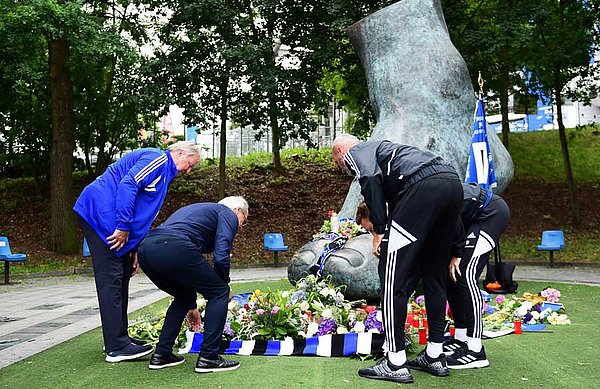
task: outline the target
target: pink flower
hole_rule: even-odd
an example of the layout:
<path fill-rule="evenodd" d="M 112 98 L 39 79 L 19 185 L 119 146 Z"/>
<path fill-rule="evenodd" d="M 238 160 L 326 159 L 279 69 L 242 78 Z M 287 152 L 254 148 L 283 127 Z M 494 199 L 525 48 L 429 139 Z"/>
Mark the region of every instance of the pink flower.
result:
<path fill-rule="evenodd" d="M 271 311 L 271 315 L 272 313 L 273 315 L 278 313 L 280 309 L 278 306 L 274 306 Z"/>
<path fill-rule="evenodd" d="M 496 304 L 500 304 L 504 302 L 506 299 L 504 295 L 498 295 L 495 300 Z"/>
<path fill-rule="evenodd" d="M 558 302 L 560 298 L 561 294 L 557 289 L 551 288 L 547 288 L 540 293 L 542 297 L 544 297 L 546 301 L 553 303 Z"/>
<path fill-rule="evenodd" d="M 258 315 L 262 315 L 266 312 L 262 309 L 257 309 L 256 312 Z"/>

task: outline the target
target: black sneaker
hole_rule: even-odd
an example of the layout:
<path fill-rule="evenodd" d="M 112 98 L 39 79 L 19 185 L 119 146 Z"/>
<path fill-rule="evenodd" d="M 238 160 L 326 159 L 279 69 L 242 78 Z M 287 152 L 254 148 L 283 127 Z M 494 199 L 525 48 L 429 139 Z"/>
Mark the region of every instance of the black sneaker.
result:
<path fill-rule="evenodd" d="M 136 345 L 143 346 L 149 344 L 147 341 L 141 339 L 130 337 L 129 338 L 130 342 Z"/>
<path fill-rule="evenodd" d="M 173 354 L 169 355 L 163 355 L 155 353 L 150 357 L 149 369 L 159 369 L 176 366 L 181 364 L 185 362 L 185 357 Z"/>
<path fill-rule="evenodd" d="M 153 352 L 153 347 L 149 345 L 141 346 L 131 343 L 118 350 L 106 353 L 105 362 L 119 362 L 129 360 L 133 360 L 145 356 Z"/>
<path fill-rule="evenodd" d="M 143 346 L 149 344 L 147 341 L 141 339 L 130 337 L 128 337 L 131 343 L 135 344 L 136 345 Z M 103 346 L 103 352 L 105 352 L 105 346 Z"/>
<path fill-rule="evenodd" d="M 199 356 L 196 365 L 195 372 L 200 373 L 204 373 L 226 371 L 234 370 L 238 368 L 240 364 L 238 361 L 228 360 L 218 356 L 217 359 L 209 359 Z"/>
<path fill-rule="evenodd" d="M 483 346 L 479 353 L 471 350 L 467 350 L 461 349 L 450 355 L 446 359 L 448 368 L 453 369 L 483 368 L 489 366 L 489 362 L 487 359 L 485 351 Z"/>
<path fill-rule="evenodd" d="M 450 355 L 456 351 L 460 350 L 461 349 L 467 350 L 468 346 L 466 342 L 455 339 L 450 339 L 452 340 L 445 341 L 443 344 L 443 353 L 446 355 Z"/>
<path fill-rule="evenodd" d="M 414 369 L 424 371 L 436 376 L 440 376 L 440 377 L 449 375 L 449 370 L 447 366 L 445 354 L 441 354 L 436 358 L 432 358 L 427 355 L 424 348 L 417 356 L 414 360 L 408 361 L 407 363 L 409 367 Z"/>
<path fill-rule="evenodd" d="M 415 382 L 407 364 L 400 366 L 396 366 L 390 363 L 386 357 L 383 357 L 376 365 L 358 370 L 359 376 L 366 378 L 384 380 L 401 383 L 410 383 Z"/>

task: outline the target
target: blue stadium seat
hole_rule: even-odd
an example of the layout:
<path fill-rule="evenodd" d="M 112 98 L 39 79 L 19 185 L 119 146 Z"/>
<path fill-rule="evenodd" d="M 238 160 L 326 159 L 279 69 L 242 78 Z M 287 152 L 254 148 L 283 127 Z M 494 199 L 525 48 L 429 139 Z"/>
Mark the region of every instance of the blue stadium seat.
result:
<path fill-rule="evenodd" d="M 8 238 L 4 236 L 0 236 L 0 260 L 4 260 L 4 284 L 9 284 L 9 268 L 10 262 L 22 262 L 27 260 L 27 254 L 13 254 L 11 251 L 9 242 Z"/>
<path fill-rule="evenodd" d="M 553 267 L 554 265 L 554 256 L 553 258 L 554 251 L 558 251 L 564 249 L 565 243 L 564 234 L 562 230 L 548 230 L 542 232 L 542 239 L 541 244 L 537 246 L 538 251 L 549 251 L 550 259 L 550 266 Z"/>
<path fill-rule="evenodd" d="M 277 267 L 278 265 L 278 252 L 283 251 L 287 251 L 289 247 L 284 244 L 283 237 L 281 233 L 265 233 L 264 238 L 264 250 L 268 251 L 272 251 L 274 254 L 274 266 Z"/>

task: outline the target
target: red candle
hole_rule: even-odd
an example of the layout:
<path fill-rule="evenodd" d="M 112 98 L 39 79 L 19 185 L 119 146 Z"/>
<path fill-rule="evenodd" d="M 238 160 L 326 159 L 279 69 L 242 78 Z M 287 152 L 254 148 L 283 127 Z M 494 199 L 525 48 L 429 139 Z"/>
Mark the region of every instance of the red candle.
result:
<path fill-rule="evenodd" d="M 413 325 L 414 320 L 414 316 L 412 312 L 410 313 L 409 314 L 408 312 L 406 321 L 409 325 Z"/>
<path fill-rule="evenodd" d="M 427 344 L 427 329 L 423 328 L 419 328 L 419 344 L 423 345 Z"/>
<path fill-rule="evenodd" d="M 518 335 L 522 334 L 522 324 L 520 320 L 515 320 L 513 324 L 514 324 L 514 333 Z"/>
<path fill-rule="evenodd" d="M 428 330 L 428 321 L 426 316 L 424 317 L 423 318 L 423 327 Z"/>
<path fill-rule="evenodd" d="M 450 326 L 450 331 L 449 331 L 451 336 L 454 337 L 455 335 L 455 328 L 454 326 Z"/>

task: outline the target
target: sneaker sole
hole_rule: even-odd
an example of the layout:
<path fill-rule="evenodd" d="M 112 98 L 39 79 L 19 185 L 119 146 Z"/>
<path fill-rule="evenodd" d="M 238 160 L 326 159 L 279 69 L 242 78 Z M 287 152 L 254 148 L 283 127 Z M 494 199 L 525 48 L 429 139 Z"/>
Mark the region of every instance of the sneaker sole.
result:
<path fill-rule="evenodd" d="M 184 358 L 183 360 L 166 364 L 160 365 L 155 365 L 149 364 L 149 369 L 156 370 L 164 368 L 177 366 L 182 364 L 186 361 L 185 360 Z"/>
<path fill-rule="evenodd" d="M 414 378 L 406 379 L 400 379 L 389 377 L 373 376 L 365 375 L 358 373 L 359 376 L 364 378 L 371 379 L 383 380 L 392 382 L 403 383 L 412 383 L 414 382 Z"/>
<path fill-rule="evenodd" d="M 487 359 L 485 360 L 474 361 L 466 364 L 456 365 L 452 365 L 448 364 L 448 368 L 450 369 L 454 369 L 458 370 L 461 369 L 480 368 L 484 368 L 489 366 L 489 362 Z"/>
<path fill-rule="evenodd" d="M 195 368 L 195 372 L 198 373 L 209 373 L 213 372 L 230 371 L 237 369 L 240 365 L 239 364 L 232 367 L 220 368 L 219 367 L 215 368 Z"/>
<path fill-rule="evenodd" d="M 140 358 L 147 355 L 151 354 L 154 350 L 152 348 L 149 350 L 141 353 L 129 355 L 115 356 L 110 356 L 106 355 L 105 360 L 107 362 L 111 362 L 111 363 L 124 361 L 133 360 Z"/>

